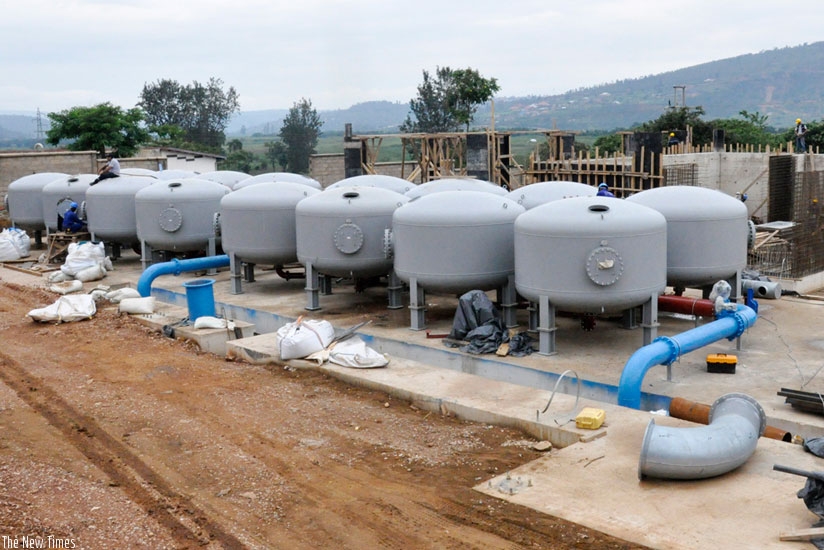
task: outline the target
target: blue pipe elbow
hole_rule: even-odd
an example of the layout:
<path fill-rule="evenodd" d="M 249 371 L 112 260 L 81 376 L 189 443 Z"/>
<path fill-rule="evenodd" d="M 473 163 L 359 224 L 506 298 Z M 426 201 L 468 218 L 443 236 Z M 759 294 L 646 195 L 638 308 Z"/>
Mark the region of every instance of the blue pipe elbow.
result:
<path fill-rule="evenodd" d="M 682 355 L 725 338 L 732 340 L 741 336 L 746 329 L 755 324 L 757 314 L 751 307 L 739 304 L 735 311 L 719 313 L 716 320 L 712 322 L 671 337 L 660 337 L 648 345 L 638 349 L 627 361 L 621 375 L 618 391 L 618 405 L 636 409 L 640 408 L 642 381 L 648 370 L 657 365 L 669 365 Z"/>
<path fill-rule="evenodd" d="M 174 259 L 168 262 L 151 265 L 141 275 L 138 282 L 137 289 L 139 293 L 142 297 L 147 297 L 151 295 L 151 287 L 152 283 L 158 276 L 171 274 L 178 276 L 184 272 L 198 271 L 206 269 L 213 269 L 230 266 L 230 262 L 228 254 L 183 260 Z"/>

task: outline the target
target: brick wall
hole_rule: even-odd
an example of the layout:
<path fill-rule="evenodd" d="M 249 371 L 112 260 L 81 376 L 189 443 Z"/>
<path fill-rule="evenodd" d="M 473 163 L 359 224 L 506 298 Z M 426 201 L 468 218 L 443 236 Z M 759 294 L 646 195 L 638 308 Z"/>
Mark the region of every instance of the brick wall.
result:
<path fill-rule="evenodd" d="M 343 179 L 345 171 L 344 166 L 344 155 L 342 154 L 324 154 L 312 155 L 310 158 L 310 171 L 309 176 L 321 183 L 324 188 Z M 375 167 L 377 174 L 397 177 L 401 178 L 401 168 L 402 166 L 400 162 L 387 162 L 385 163 L 376 163 Z M 414 165 L 407 162 L 405 166 L 406 175 L 414 169 Z"/>

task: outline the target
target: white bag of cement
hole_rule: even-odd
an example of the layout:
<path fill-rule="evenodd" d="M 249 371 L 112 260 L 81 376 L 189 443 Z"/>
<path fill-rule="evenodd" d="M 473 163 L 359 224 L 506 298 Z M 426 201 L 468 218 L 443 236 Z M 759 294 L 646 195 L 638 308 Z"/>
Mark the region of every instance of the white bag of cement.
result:
<path fill-rule="evenodd" d="M 84 282 L 96 281 L 106 277 L 106 270 L 102 263 L 102 262 L 82 269 L 75 274 L 75 279 Z"/>
<path fill-rule="evenodd" d="M 47 288 L 51 291 L 56 293 L 65 295 L 70 293 L 77 292 L 83 289 L 83 282 L 76 280 L 65 280 L 67 281 L 57 282 L 52 284 Z"/>
<path fill-rule="evenodd" d="M 72 322 L 90 318 L 94 316 L 96 312 L 96 307 L 94 301 L 90 295 L 84 294 L 77 295 L 61 296 L 55 303 L 47 307 L 31 310 L 28 314 L 33 320 L 41 322 Z"/>
<path fill-rule="evenodd" d="M 226 320 L 211 316 L 200 316 L 195 320 L 194 325 L 194 329 L 223 329 L 227 328 Z"/>
<path fill-rule="evenodd" d="M 141 298 L 140 293 L 136 289 L 130 288 L 123 288 L 111 291 L 106 294 L 106 299 L 113 303 L 119 303 L 121 300 L 129 298 Z"/>
<path fill-rule="evenodd" d="M 58 270 L 44 275 L 44 276 L 49 283 L 58 283 L 70 280 L 74 279 L 73 278 Z"/>
<path fill-rule="evenodd" d="M 301 358 L 307 357 L 313 353 L 324 349 L 331 343 L 335 335 L 333 326 L 326 320 L 305 320 L 299 319 L 295 322 L 289 323 L 280 328 L 276 333 L 276 337 L 282 360 Z"/>
<path fill-rule="evenodd" d="M 26 232 L 17 228 L 8 228 L 0 232 L 0 261 L 9 261 L 18 259 L 28 257 L 30 253 L 30 240 Z"/>
<path fill-rule="evenodd" d="M 96 266 L 104 263 L 106 258 L 104 244 L 102 243 L 82 242 L 84 243 L 71 243 L 68 248 L 68 254 L 64 263 L 60 269 L 67 275 L 74 277 L 81 271 L 86 268 Z"/>
<path fill-rule="evenodd" d="M 138 314 L 150 314 L 154 312 L 155 301 L 155 297 L 147 297 L 143 298 L 130 298 L 122 299 L 119 303 L 119 307 L 118 309 L 119 313 Z"/>
<path fill-rule="evenodd" d="M 345 340 L 338 342 L 330 349 L 328 361 L 345 367 L 358 368 L 376 368 L 386 366 L 389 362 L 388 358 L 384 355 L 369 347 L 365 343 L 359 336 L 355 335 Z"/>

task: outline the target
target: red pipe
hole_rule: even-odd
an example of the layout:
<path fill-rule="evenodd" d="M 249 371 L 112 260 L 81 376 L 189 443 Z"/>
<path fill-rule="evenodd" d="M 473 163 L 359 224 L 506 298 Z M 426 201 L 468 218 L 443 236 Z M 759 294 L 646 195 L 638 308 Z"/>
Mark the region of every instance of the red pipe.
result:
<path fill-rule="evenodd" d="M 714 304 L 711 300 L 672 295 L 662 295 L 658 297 L 658 306 L 659 310 L 663 311 L 714 318 L 715 314 Z"/>

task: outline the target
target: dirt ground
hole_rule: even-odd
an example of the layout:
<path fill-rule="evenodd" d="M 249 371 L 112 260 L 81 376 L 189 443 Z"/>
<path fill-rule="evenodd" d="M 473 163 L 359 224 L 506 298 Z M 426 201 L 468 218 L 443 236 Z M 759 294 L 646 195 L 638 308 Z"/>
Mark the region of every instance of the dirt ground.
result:
<path fill-rule="evenodd" d="M 5 543 L 26 538 L 53 548 L 454 548 L 638 549 L 642 547 L 472 491 L 474 485 L 538 457 L 533 441 L 518 431 L 438 416 L 378 392 L 350 387 L 319 373 L 276 366 L 267 368 L 231 361 L 201 352 L 186 342 L 169 339 L 104 306 L 92 320 L 62 324 L 42 324 L 31 321 L 26 312 L 55 302 L 57 295 L 0 281 L 0 536 Z"/>

